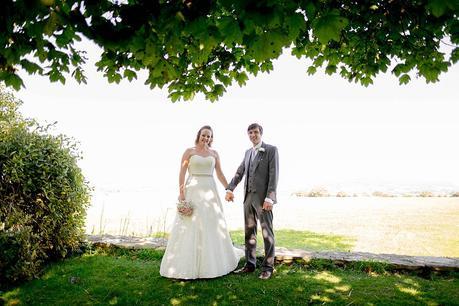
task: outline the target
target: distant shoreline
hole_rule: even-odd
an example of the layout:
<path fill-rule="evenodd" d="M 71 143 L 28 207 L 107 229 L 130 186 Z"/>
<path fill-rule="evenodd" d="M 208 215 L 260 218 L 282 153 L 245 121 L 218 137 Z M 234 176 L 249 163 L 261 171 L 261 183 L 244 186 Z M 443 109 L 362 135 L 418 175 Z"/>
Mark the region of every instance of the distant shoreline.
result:
<path fill-rule="evenodd" d="M 375 191 L 369 192 L 350 192 L 342 191 L 332 192 L 323 187 L 318 188 L 314 188 L 308 191 L 295 191 L 290 194 L 297 197 L 419 197 L 423 198 L 430 197 L 459 197 L 459 191 L 449 191 L 445 192 L 441 191 L 422 191 L 400 192 Z"/>

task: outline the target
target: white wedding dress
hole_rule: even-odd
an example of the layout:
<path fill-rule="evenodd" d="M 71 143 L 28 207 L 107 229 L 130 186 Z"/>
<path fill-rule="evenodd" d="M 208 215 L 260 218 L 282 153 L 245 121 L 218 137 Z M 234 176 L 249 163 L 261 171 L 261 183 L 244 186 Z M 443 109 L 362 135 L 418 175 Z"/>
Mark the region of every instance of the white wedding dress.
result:
<path fill-rule="evenodd" d="M 172 227 L 164 256 L 161 263 L 160 272 L 163 277 L 182 279 L 213 278 L 227 274 L 236 268 L 240 259 L 243 255 L 243 251 L 233 247 L 226 223 L 221 201 L 218 195 L 215 181 L 213 177 L 213 172 L 215 165 L 215 158 L 211 156 L 203 157 L 199 155 L 191 155 L 188 170 L 189 174 L 185 188 L 185 195 L 186 201 L 191 201 L 194 209 L 192 216 L 188 217 L 182 217 L 177 214 Z"/>

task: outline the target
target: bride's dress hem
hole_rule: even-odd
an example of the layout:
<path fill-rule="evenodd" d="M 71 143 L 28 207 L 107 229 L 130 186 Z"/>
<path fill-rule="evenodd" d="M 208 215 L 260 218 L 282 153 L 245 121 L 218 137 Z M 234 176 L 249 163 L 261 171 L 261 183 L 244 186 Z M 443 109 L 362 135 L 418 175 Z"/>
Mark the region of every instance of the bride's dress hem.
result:
<path fill-rule="evenodd" d="M 160 274 L 162 277 L 175 280 L 198 280 L 214 279 L 218 278 L 223 277 L 230 274 L 234 271 L 235 271 L 238 265 L 238 263 L 233 269 L 229 271 L 224 274 L 214 275 L 205 275 L 194 277 L 187 277 L 175 276 L 171 276 Z"/>

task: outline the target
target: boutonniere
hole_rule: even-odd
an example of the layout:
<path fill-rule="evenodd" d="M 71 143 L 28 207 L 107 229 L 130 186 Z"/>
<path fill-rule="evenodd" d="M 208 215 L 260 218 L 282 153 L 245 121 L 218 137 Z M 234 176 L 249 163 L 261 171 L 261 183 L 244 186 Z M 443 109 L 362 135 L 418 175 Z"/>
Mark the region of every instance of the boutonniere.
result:
<path fill-rule="evenodd" d="M 265 148 L 261 147 L 257 150 L 260 152 L 265 152 Z"/>

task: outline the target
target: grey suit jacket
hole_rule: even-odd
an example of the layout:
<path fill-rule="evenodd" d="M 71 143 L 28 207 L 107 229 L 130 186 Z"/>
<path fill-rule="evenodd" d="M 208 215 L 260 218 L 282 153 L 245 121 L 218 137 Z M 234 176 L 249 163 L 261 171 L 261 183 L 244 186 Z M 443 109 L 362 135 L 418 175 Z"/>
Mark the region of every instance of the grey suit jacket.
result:
<path fill-rule="evenodd" d="M 249 191 L 257 194 L 260 198 L 260 199 L 269 198 L 275 203 L 277 202 L 276 192 L 279 174 L 279 160 L 278 151 L 276 147 L 268 144 L 262 143 L 261 148 L 258 152 L 253 162 L 251 174 L 249 171 L 249 161 L 251 153 L 251 149 L 248 149 L 245 153 L 244 159 L 238 168 L 235 175 L 229 184 L 227 189 L 233 191 L 245 175 L 244 186 L 244 201 Z"/>

